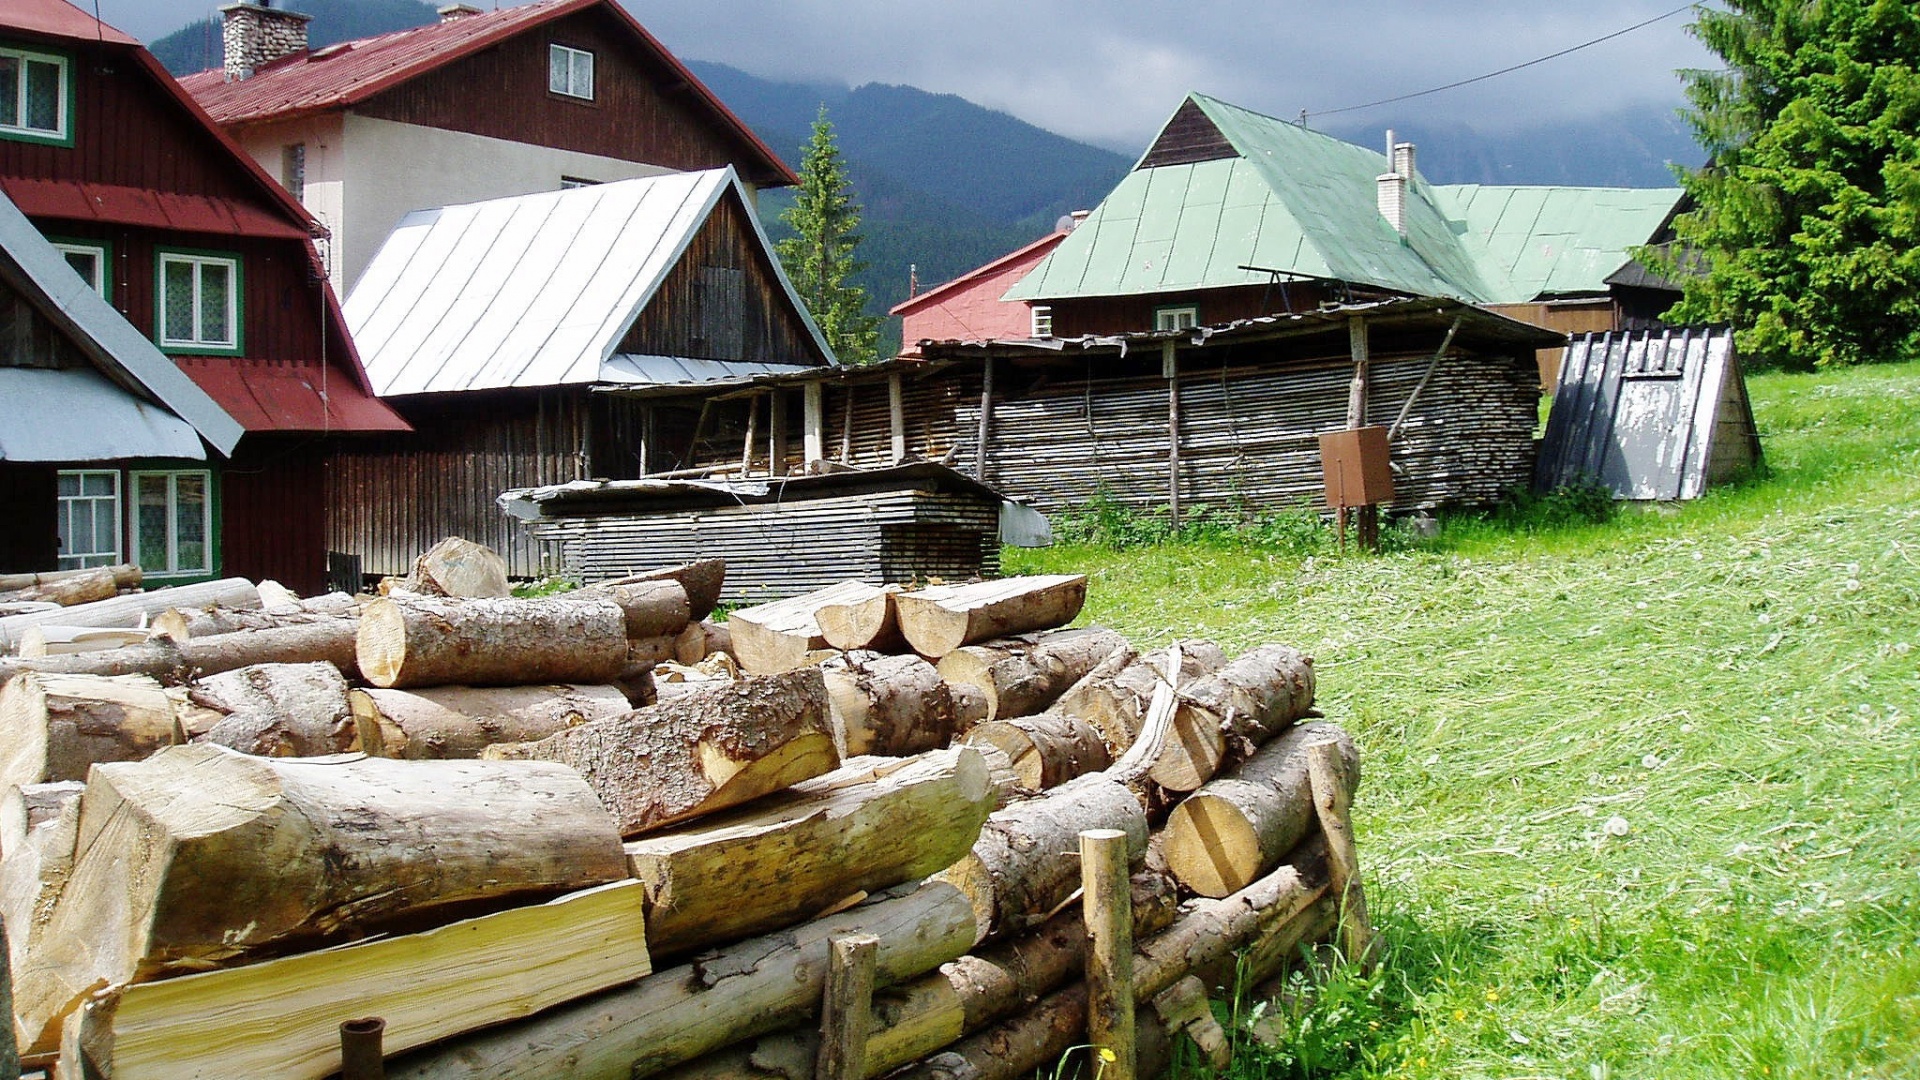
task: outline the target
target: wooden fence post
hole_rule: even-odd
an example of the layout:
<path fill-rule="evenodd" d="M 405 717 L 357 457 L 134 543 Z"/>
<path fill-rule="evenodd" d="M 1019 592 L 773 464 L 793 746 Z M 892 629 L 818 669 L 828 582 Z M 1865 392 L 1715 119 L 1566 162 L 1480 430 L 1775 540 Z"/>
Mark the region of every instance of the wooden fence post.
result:
<path fill-rule="evenodd" d="M 1086 962 L 1088 1001 L 1088 1040 L 1093 1058 L 1085 1075 L 1108 1080 L 1134 1080 L 1136 1074 L 1135 1013 L 1133 986 L 1131 925 L 1132 921 L 1127 834 L 1121 830 L 1097 829 L 1080 832 L 1084 919 L 1089 945 Z"/>
<path fill-rule="evenodd" d="M 879 940 L 871 935 L 854 935 L 832 940 L 826 990 L 823 1004 L 821 1037 L 815 1072 L 817 1080 L 863 1080 L 866 1073 L 868 1042 L 872 1027 L 871 1005 Z"/>

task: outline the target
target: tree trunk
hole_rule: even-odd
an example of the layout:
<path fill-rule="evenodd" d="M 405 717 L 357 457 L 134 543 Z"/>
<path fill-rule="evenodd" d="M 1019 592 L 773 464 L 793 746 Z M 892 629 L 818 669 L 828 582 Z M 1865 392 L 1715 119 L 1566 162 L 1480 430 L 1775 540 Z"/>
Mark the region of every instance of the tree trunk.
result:
<path fill-rule="evenodd" d="M 626 617 L 627 636 L 631 639 L 675 637 L 690 625 L 690 606 L 686 592 L 677 581 L 662 579 L 608 587 L 596 591 L 609 597 L 620 606 Z"/>
<path fill-rule="evenodd" d="M 70 579 L 90 576 L 101 568 L 88 568 L 30 573 L 0 574 L 0 593 L 9 593 L 38 587 Z M 114 575 L 116 589 L 135 589 L 140 587 L 142 582 L 142 570 L 135 564 L 117 564 L 106 569 Z"/>
<path fill-rule="evenodd" d="M 224 717 L 205 731 L 205 740 L 250 754 L 278 757 L 311 757 L 356 750 L 357 736 L 348 699 L 347 683 L 335 666 L 324 661 L 304 664 L 261 664 L 208 676 L 189 688 L 187 696 L 191 704 L 221 712 Z"/>
<path fill-rule="evenodd" d="M 973 749 L 953 748 L 910 759 L 857 758 L 835 771 L 723 815 L 626 843 L 631 874 L 647 884 L 649 941 L 656 957 L 674 956 L 801 922 L 849 896 L 886 889 L 939 871 L 965 855 L 996 800 L 985 761 Z"/>
<path fill-rule="evenodd" d="M 902 896 L 881 899 L 777 933 L 745 941 L 680 967 L 658 971 L 632 986 L 551 1010 L 526 1020 L 457 1038 L 388 1063 L 388 1080 L 436 1080 L 555 1076 L 579 1080 L 636 1080 L 701 1057 L 731 1043 L 816 1015 L 824 992 L 830 941 L 861 933 L 879 939 L 875 978 L 881 986 L 912 978 L 962 954 L 973 940 L 973 919 L 966 897 L 951 886 L 934 880 Z"/>
<path fill-rule="evenodd" d="M 971 852 L 938 876 L 964 890 L 973 904 L 980 940 L 1023 931 L 1041 922 L 1079 886 L 1078 834 L 1086 829 L 1109 828 L 1127 832 L 1131 851 L 1136 858 L 1146 850 L 1148 827 L 1145 814 L 1129 787 L 1097 774 L 1077 778 L 1038 797 L 1010 805 L 990 816 Z"/>
<path fill-rule="evenodd" d="M 1182 686 L 1227 663 L 1225 653 L 1209 641 L 1179 641 L 1175 646 L 1136 656 L 1129 650 L 1116 650 L 1094 667 L 1086 676 L 1068 689 L 1055 704 L 1055 711 L 1078 717 L 1097 728 L 1115 759 L 1131 748 L 1141 729 L 1155 687 L 1161 684 L 1173 647 L 1179 648 L 1181 659 L 1178 679 Z"/>
<path fill-rule="evenodd" d="M 216 605 L 232 607 L 259 607 L 258 593 L 253 583 L 242 578 L 230 578 L 202 583 L 127 594 L 87 604 L 16 615 L 0 617 L 0 652 L 16 647 L 19 633 L 31 625 L 129 627 L 170 607 Z"/>
<path fill-rule="evenodd" d="M 1018 785 L 1026 790 L 1039 791 L 1059 786 L 1072 778 L 1105 769 L 1112 763 L 1109 752 L 1098 731 L 1078 717 L 1056 713 L 987 722 L 967 732 L 968 743 L 993 745 L 1007 754 Z"/>
<path fill-rule="evenodd" d="M 1189 792 L 1198 788 L 1231 761 L 1242 760 L 1261 744 L 1308 714 L 1314 701 L 1314 679 L 1311 658 L 1283 644 L 1256 647 L 1210 675 L 1180 687 L 1181 700 L 1173 716 L 1173 732 L 1148 774 L 1155 783 L 1173 792 Z"/>
<path fill-rule="evenodd" d="M 103 677 L 25 673 L 0 688 L 0 788 L 56 781 L 84 781 L 92 764 L 113 761 L 137 761 L 178 740 L 171 703 L 159 683 L 146 676 Z"/>
<path fill-rule="evenodd" d="M 953 703 L 947 687 L 931 664 L 912 654 L 893 656 L 866 652 L 845 654 L 821 665 L 832 716 L 834 741 L 843 757 L 867 754 L 902 757 L 949 745 L 955 730 Z"/>
<path fill-rule="evenodd" d="M 1126 648 L 1125 638 L 1114 632 L 1098 627 L 1012 637 L 961 648 L 939 658 L 938 671 L 947 682 L 975 688 L 986 703 L 985 720 L 1032 716 L 1048 709 L 1071 687 L 1116 650 Z"/>
<path fill-rule="evenodd" d="M 774 674 L 795 669 L 808 661 L 809 654 L 828 646 L 816 619 L 816 613 L 821 607 L 861 597 L 874 587 L 858 581 L 847 581 L 802 595 L 731 612 L 727 623 L 732 641 L 734 654 L 746 672 L 756 675 Z"/>
<path fill-rule="evenodd" d="M 355 755 L 313 759 L 261 759 L 202 744 L 163 749 L 145 761 L 102 765 L 93 770 L 80 806 L 79 843 L 68 883 L 44 919 L 44 932 L 16 987 L 21 1030 L 38 1051 L 54 1046 L 62 1018 L 94 987 L 148 980 L 168 969 L 207 967 L 268 950 L 281 952 L 434 922 L 625 877 L 625 858 L 612 823 L 589 788 L 568 768 L 537 763 L 395 762 Z"/>
<path fill-rule="evenodd" d="M 867 592 L 822 606 L 814 613 L 822 635 L 830 647 L 846 651 L 870 649 L 885 652 L 897 652 L 904 648 L 904 641 L 899 632 L 893 599 L 901 591 L 898 585 L 889 584 L 884 586 L 866 586 Z"/>
<path fill-rule="evenodd" d="M 349 678 L 357 677 L 354 624 L 344 619 L 326 622 L 286 626 L 265 630 L 232 633 L 176 643 L 168 639 L 154 639 L 143 645 L 34 660 L 0 660 L 0 683 L 21 670 L 54 674 L 145 675 L 176 684 L 196 674 L 204 676 L 262 663 L 330 662 Z"/>
<path fill-rule="evenodd" d="M 1168 863 L 1182 884 L 1202 896 L 1224 897 L 1272 871 L 1312 828 L 1315 818 L 1307 771 L 1308 751 L 1316 743 L 1329 742 L 1337 745 L 1344 768 L 1343 781 L 1350 792 L 1358 782 L 1358 755 L 1350 736 L 1335 725 L 1317 723 L 1301 726 L 1270 742 L 1229 775 L 1214 778 L 1176 806 L 1168 819 L 1163 847 Z"/>
<path fill-rule="evenodd" d="M 677 566 L 597 582 L 587 587 L 586 591 L 650 581 L 671 580 L 681 585 L 687 597 L 690 608 L 689 621 L 697 622 L 707 619 L 717 605 L 724 586 L 725 562 L 721 559 L 705 559 Z"/>
<path fill-rule="evenodd" d="M 362 674 L 372 684 L 386 689 L 441 685 L 517 685 L 558 682 L 599 683 L 616 678 L 627 665 L 626 614 L 611 600 L 567 596 L 537 599 L 447 600 L 379 598 L 368 602 L 360 618 L 356 649 Z"/>
<path fill-rule="evenodd" d="M 489 547 L 455 536 L 450 536 L 437 543 L 417 558 L 405 585 L 408 589 L 420 595 L 468 599 L 509 597 L 510 592 L 505 561 Z"/>
<path fill-rule="evenodd" d="M 362 750 L 372 756 L 418 760 L 478 758 L 488 745 L 533 741 L 585 723 L 619 716 L 632 709 L 619 687 L 553 684 L 509 687 L 434 687 L 408 691 L 382 689 L 354 690 L 349 696 Z"/>
<path fill-rule="evenodd" d="M 1086 596 L 1085 575 L 1049 575 L 1011 578 L 952 586 L 938 586 L 897 596 L 894 600 L 901 631 L 911 647 L 922 655 L 937 659 L 966 645 L 1007 636 L 1064 626 L 1078 616 Z"/>
<path fill-rule="evenodd" d="M 739 804 L 837 768 L 823 681 L 817 668 L 778 675 L 746 680 L 707 693 L 663 702 L 624 715 L 578 726 L 536 742 L 489 747 L 486 757 L 557 761 L 579 770 L 613 814 L 623 835 L 629 836 Z"/>
<path fill-rule="evenodd" d="M 176 608 L 160 613 L 151 620 L 149 637 L 165 636 L 180 642 L 232 633 L 252 631 L 295 625 L 319 624 L 344 621 L 351 626 L 355 619 L 352 615 L 322 613 L 303 610 L 278 610 L 274 611 L 220 608 Z"/>

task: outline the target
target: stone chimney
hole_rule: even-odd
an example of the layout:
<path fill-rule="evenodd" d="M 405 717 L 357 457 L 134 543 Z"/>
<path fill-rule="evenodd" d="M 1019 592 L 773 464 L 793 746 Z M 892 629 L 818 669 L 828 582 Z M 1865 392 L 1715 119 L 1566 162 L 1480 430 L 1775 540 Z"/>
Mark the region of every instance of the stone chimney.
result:
<path fill-rule="evenodd" d="M 441 23 L 447 23 L 474 16 L 484 14 L 482 9 L 474 5 L 463 3 L 451 3 L 438 8 L 437 13 Z"/>
<path fill-rule="evenodd" d="M 257 69 L 279 58 L 306 51 L 308 47 L 308 24 L 313 16 L 270 7 L 270 0 L 260 3 L 236 3 L 220 8 L 224 20 L 223 29 L 224 71 L 227 81 L 248 79 Z"/>

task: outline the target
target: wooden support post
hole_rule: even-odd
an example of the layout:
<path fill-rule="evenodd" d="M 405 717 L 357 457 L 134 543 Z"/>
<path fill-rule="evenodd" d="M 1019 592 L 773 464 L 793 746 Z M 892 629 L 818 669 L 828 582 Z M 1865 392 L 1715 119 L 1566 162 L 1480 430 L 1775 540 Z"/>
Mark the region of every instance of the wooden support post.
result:
<path fill-rule="evenodd" d="M 743 478 L 749 474 L 753 457 L 754 444 L 756 440 L 760 408 L 760 396 L 756 394 L 750 400 L 749 414 L 743 445 L 740 473 Z"/>
<path fill-rule="evenodd" d="M 1163 343 L 1163 374 L 1168 384 L 1168 420 L 1169 512 L 1171 525 L 1177 529 L 1181 520 L 1180 491 L 1180 397 L 1175 344 L 1171 339 Z"/>
<path fill-rule="evenodd" d="M 1364 318 L 1352 315 L 1348 321 L 1350 352 L 1353 368 L 1347 412 L 1347 429 L 1354 430 L 1365 426 L 1370 374 L 1370 360 L 1368 326 Z M 1343 506 L 1336 511 L 1340 550 L 1345 548 L 1349 509 Z M 1358 516 L 1361 548 L 1367 549 L 1368 523 L 1367 508 L 1363 508 Z M 1377 550 L 1377 516 L 1373 519 L 1375 540 L 1372 548 Z"/>
<path fill-rule="evenodd" d="M 871 935 L 855 935 L 832 940 L 822 1014 L 822 1031 L 815 1071 L 816 1080 L 864 1080 L 867 1071 L 868 1041 L 874 1025 L 871 1008 L 879 940 Z"/>
<path fill-rule="evenodd" d="M 784 407 L 786 399 L 784 390 L 777 387 L 769 392 L 768 436 L 769 476 L 778 477 L 786 474 L 787 438 L 786 411 Z"/>
<path fill-rule="evenodd" d="M 842 384 L 845 397 L 839 459 L 841 463 L 851 465 L 853 445 L 853 429 L 855 416 L 854 407 L 855 385 L 850 382 Z"/>
<path fill-rule="evenodd" d="M 907 441 L 904 414 L 904 397 L 902 376 L 896 371 L 888 376 L 889 418 L 891 441 L 891 460 L 897 464 L 907 457 Z"/>
<path fill-rule="evenodd" d="M 647 476 L 651 470 L 652 464 L 651 446 L 653 440 L 654 420 L 654 409 L 650 403 L 641 405 L 639 411 L 639 435 L 636 447 L 638 476 Z"/>
<path fill-rule="evenodd" d="M 1134 1080 L 1136 1059 L 1131 896 L 1129 882 L 1127 833 L 1117 829 L 1097 829 L 1080 832 L 1084 921 L 1089 942 L 1086 964 L 1088 1003 L 1088 1043 L 1094 1056 L 1086 1075 L 1098 1075 L 1104 1080 Z"/>
<path fill-rule="evenodd" d="M 994 380 L 994 362 L 990 356 L 983 360 L 983 382 L 977 438 L 974 478 L 983 482 L 987 479 L 987 461 Z"/>
<path fill-rule="evenodd" d="M 1344 769 L 1338 744 L 1329 741 L 1315 744 L 1308 749 L 1307 770 L 1315 811 L 1326 840 L 1329 875 L 1329 894 L 1340 899 L 1339 920 L 1347 959 L 1366 970 L 1372 967 L 1372 941 L 1350 819 L 1350 792 L 1341 779 Z"/>
<path fill-rule="evenodd" d="M 808 463 L 824 459 L 823 383 L 813 381 L 803 384 L 803 425 L 804 459 Z"/>

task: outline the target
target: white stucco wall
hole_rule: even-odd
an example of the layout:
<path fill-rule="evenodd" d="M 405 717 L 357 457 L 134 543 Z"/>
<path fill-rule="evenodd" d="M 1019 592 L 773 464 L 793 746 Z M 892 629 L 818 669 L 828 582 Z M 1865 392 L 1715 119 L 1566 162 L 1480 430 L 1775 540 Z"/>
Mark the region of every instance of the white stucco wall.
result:
<path fill-rule="evenodd" d="M 338 255 L 344 203 L 345 157 L 342 119 L 336 115 L 299 120 L 245 130 L 237 135 L 241 146 L 274 179 L 285 184 L 288 178 L 284 175 L 285 147 L 297 144 L 306 145 L 304 206 L 328 229 L 331 238 L 318 243 L 329 274 L 338 283 Z"/>

